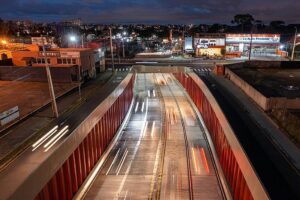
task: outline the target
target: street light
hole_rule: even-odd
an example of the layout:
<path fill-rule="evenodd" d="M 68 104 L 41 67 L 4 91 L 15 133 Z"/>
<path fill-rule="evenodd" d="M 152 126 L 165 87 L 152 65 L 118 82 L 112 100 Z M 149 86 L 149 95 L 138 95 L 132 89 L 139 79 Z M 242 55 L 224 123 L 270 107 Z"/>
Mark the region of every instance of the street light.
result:
<path fill-rule="evenodd" d="M 79 64 L 78 67 L 78 83 L 79 81 L 78 89 L 80 100 L 81 98 L 81 79 L 82 81 L 81 74 L 81 69 Z M 70 42 L 75 44 L 75 48 L 76 47 L 77 39 L 78 38 L 74 35 L 70 35 L 69 38 Z"/>
<path fill-rule="evenodd" d="M 7 41 L 5 40 L 1 40 L 1 43 L 5 45 L 7 44 Z"/>
<path fill-rule="evenodd" d="M 294 57 L 295 49 L 297 38 L 299 34 L 297 33 L 298 31 L 297 32 L 297 27 L 295 27 L 295 34 L 294 38 L 293 47 L 291 58 L 292 61 L 294 61 Z"/>
<path fill-rule="evenodd" d="M 114 61 L 113 50 L 112 35 L 112 29 L 113 28 L 109 27 L 110 39 L 110 49 L 111 53 L 112 65 L 112 70 L 113 74 L 115 70 L 114 67 Z"/>
<path fill-rule="evenodd" d="M 69 38 L 71 42 L 76 42 L 77 41 L 76 36 L 72 35 L 69 37 Z"/>

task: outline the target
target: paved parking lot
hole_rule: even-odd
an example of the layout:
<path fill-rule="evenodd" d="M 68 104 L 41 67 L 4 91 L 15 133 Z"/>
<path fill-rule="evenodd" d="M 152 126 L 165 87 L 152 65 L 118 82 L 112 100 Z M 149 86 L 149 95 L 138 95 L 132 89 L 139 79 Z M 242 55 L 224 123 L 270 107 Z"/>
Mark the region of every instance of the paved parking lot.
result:
<path fill-rule="evenodd" d="M 32 112 L 49 103 L 50 101 L 50 96 L 47 82 L 32 82 L 10 81 L 0 81 L 0 113 L 5 111 L 18 105 L 20 114 L 20 119 Z M 55 93 L 57 97 L 62 95 L 77 86 L 77 84 L 70 84 L 63 83 L 59 84 L 54 84 Z"/>

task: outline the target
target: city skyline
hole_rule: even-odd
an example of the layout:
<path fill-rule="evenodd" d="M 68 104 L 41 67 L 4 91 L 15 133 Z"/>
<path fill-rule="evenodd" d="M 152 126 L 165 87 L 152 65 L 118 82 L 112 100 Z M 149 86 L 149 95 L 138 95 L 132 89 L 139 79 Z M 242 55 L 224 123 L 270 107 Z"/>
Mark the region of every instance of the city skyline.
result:
<path fill-rule="evenodd" d="M 0 18 L 4 19 L 15 20 L 26 19 L 41 22 L 61 21 L 76 18 L 81 18 L 86 23 L 134 23 L 165 24 L 169 23 L 178 24 L 196 24 L 205 23 L 209 24 L 218 23 L 229 24 L 233 18 L 234 14 L 250 13 L 257 20 L 261 20 L 266 23 L 275 20 L 282 20 L 289 24 L 299 23 L 298 16 L 298 11 L 300 8 L 300 3 L 295 0 L 287 0 L 282 2 L 274 3 L 274 1 L 268 0 L 261 1 L 229 0 L 198 1 L 194 0 L 181 1 L 177 0 L 147 1 L 143 0 L 139 1 L 133 0 L 128 0 L 122 1 L 118 0 L 106 1 L 90 0 L 44 1 L 46 0 L 39 1 L 31 0 L 27 1 L 15 0 L 2 2 L 0 9 L 1 14 Z"/>

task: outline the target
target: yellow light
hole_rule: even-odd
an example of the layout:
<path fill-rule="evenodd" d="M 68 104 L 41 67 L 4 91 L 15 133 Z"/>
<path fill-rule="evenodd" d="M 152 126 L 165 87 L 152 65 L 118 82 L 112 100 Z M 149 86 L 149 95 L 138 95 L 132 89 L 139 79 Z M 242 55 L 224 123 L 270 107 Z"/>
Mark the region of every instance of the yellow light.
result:
<path fill-rule="evenodd" d="M 3 44 L 7 44 L 7 41 L 6 40 L 2 40 L 1 43 Z"/>

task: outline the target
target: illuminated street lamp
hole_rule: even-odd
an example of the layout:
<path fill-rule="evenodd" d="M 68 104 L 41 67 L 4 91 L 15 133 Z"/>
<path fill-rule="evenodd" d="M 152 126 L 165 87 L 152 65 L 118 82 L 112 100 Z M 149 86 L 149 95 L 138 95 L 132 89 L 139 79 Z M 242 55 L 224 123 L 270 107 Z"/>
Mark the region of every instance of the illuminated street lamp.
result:
<path fill-rule="evenodd" d="M 82 81 L 81 73 L 81 69 L 79 64 L 78 66 L 78 80 L 79 78 L 78 83 L 79 81 L 78 85 L 78 89 L 80 100 L 81 98 L 81 79 Z M 70 35 L 69 38 L 69 40 L 70 42 L 75 44 L 75 46 L 76 48 L 77 38 L 75 35 Z M 83 44 L 82 45 L 83 47 Z"/>
<path fill-rule="evenodd" d="M 7 43 L 7 41 L 5 40 L 1 40 L 1 43 L 4 45 L 8 44 Z"/>
<path fill-rule="evenodd" d="M 122 51 L 123 55 L 123 58 L 125 58 L 125 38 L 126 37 L 122 38 L 122 42 L 123 52 Z M 125 30 L 123 33 L 123 36 L 127 36 L 127 32 Z"/>
<path fill-rule="evenodd" d="M 77 41 L 76 36 L 72 35 L 69 37 L 69 38 L 71 42 L 76 42 Z"/>
<path fill-rule="evenodd" d="M 74 35 L 70 35 L 68 39 L 69 39 L 69 43 L 70 41 L 72 45 L 73 44 L 75 47 L 76 49 L 77 45 L 77 37 Z"/>

